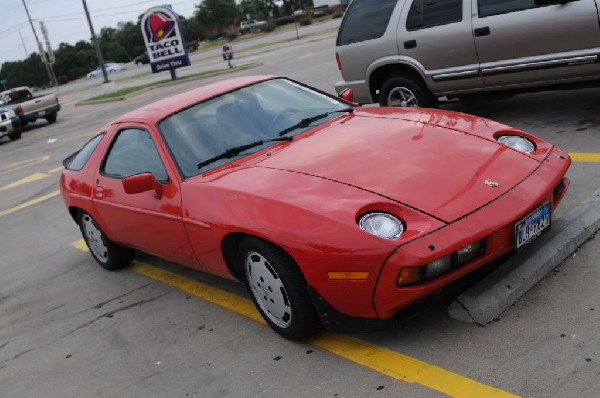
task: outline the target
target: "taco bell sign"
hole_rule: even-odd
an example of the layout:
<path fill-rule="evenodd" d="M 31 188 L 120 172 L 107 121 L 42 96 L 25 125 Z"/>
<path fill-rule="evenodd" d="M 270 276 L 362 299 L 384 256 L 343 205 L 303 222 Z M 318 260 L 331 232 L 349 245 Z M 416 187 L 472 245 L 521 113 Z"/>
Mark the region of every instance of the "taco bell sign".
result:
<path fill-rule="evenodd" d="M 170 6 L 165 5 L 148 9 L 142 17 L 141 22 L 142 33 L 153 72 L 154 73 L 170 70 L 174 74 L 174 69 L 191 65 L 187 51 L 185 40 L 179 19 Z"/>

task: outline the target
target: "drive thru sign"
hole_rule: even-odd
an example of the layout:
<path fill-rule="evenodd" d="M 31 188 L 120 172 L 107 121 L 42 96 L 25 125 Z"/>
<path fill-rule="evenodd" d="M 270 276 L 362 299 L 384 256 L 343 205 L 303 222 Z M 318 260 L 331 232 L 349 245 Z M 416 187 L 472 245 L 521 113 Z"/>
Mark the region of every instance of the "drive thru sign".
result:
<path fill-rule="evenodd" d="M 142 17 L 141 22 L 142 33 L 151 65 L 153 73 L 170 70 L 173 76 L 175 68 L 191 65 L 188 55 L 184 36 L 182 30 L 180 20 L 170 6 L 159 6 L 148 9 Z"/>

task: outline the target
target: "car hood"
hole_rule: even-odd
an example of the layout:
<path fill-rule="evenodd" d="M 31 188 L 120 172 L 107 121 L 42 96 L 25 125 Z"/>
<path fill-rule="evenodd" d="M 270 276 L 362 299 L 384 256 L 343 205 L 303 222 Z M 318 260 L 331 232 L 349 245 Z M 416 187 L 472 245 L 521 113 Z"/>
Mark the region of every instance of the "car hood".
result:
<path fill-rule="evenodd" d="M 478 120 L 470 125 L 463 120 L 456 120 L 455 126 L 477 126 L 483 119 L 457 113 L 444 113 L 443 122 L 430 121 L 424 122 L 401 112 L 386 115 L 376 110 L 356 110 L 353 114 L 338 118 L 312 131 L 297 137 L 293 142 L 273 151 L 255 164 L 259 166 L 305 174 L 337 182 L 368 191 L 404 204 L 446 222 L 451 222 L 483 206 L 511 189 L 530 175 L 541 164 L 538 160 L 509 148 L 492 140 L 477 136 L 476 132 L 451 128 L 451 117 Z"/>

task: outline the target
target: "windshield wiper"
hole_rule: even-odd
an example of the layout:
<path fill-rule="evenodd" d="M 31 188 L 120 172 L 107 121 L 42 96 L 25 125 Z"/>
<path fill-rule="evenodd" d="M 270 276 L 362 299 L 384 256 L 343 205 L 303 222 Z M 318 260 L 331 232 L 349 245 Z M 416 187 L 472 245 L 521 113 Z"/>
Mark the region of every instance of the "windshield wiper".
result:
<path fill-rule="evenodd" d="M 278 137 L 276 138 L 256 141 L 251 143 L 230 148 L 229 148 L 222 153 L 211 158 L 203 161 L 197 164 L 197 168 L 200 169 L 205 166 L 222 159 L 230 159 L 244 151 L 265 144 L 263 143 L 282 141 L 289 141 L 293 140 L 293 137 Z"/>
<path fill-rule="evenodd" d="M 334 113 L 345 112 L 353 113 L 354 109 L 349 107 L 342 109 L 328 112 L 305 118 L 301 120 L 297 123 L 279 132 L 277 135 L 282 136 L 296 129 L 308 127 L 311 123 L 315 121 L 326 117 Z"/>

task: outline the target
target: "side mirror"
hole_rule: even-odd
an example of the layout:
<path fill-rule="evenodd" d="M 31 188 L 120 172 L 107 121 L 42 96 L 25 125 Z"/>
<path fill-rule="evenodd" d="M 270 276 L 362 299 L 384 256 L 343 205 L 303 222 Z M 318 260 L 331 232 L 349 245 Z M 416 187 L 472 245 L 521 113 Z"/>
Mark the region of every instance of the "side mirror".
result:
<path fill-rule="evenodd" d="M 353 90 L 350 88 L 346 88 L 338 94 L 338 97 L 348 102 L 353 103 L 354 103 L 353 96 Z"/>
<path fill-rule="evenodd" d="M 154 190 L 154 195 L 156 199 L 162 199 L 163 190 L 162 186 L 151 173 L 141 173 L 124 178 L 122 182 L 124 189 L 127 194 L 135 194 L 149 191 Z"/>

